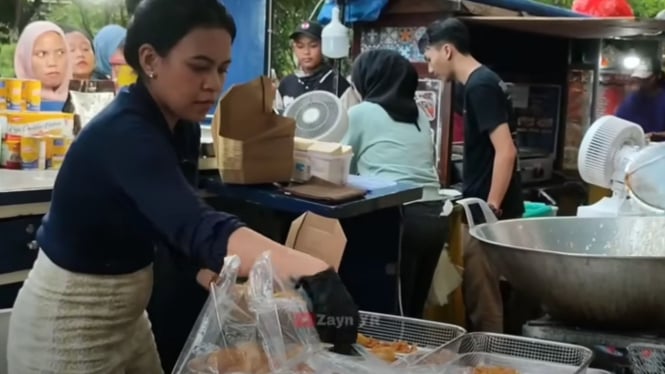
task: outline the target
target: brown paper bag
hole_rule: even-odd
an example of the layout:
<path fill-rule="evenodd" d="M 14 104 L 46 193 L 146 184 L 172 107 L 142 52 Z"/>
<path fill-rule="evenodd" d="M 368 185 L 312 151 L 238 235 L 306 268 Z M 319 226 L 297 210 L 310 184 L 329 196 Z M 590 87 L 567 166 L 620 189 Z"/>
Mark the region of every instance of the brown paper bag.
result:
<path fill-rule="evenodd" d="M 217 163 L 223 182 L 234 184 L 257 184 L 289 181 L 293 170 L 295 123 L 293 119 L 277 115 L 272 110 L 274 95 L 270 79 L 266 77 L 261 77 L 251 82 L 231 87 L 221 100 L 213 122 L 214 140 Z"/>
<path fill-rule="evenodd" d="M 341 263 L 345 249 L 347 241 L 344 231 L 339 220 L 320 216 L 311 212 L 306 212 L 294 220 L 291 224 L 285 244 L 288 247 L 307 253 L 324 261 L 337 271 Z"/>

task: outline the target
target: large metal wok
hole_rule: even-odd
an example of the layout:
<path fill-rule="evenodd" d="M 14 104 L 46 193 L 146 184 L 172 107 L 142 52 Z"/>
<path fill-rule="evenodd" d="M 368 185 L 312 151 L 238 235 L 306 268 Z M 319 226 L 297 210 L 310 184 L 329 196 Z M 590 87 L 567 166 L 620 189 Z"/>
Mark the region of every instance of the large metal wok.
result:
<path fill-rule="evenodd" d="M 534 298 L 540 299 L 550 316 L 558 320 L 583 326 L 607 329 L 632 329 L 665 330 L 665 217 L 632 217 L 598 218 L 562 217 L 519 219 L 498 221 L 487 205 L 480 199 L 464 199 L 457 202 L 464 206 L 470 229 L 470 235 L 481 242 L 485 252 L 497 271 L 515 288 Z M 478 204 L 487 222 L 480 224 L 474 222 L 470 207 Z"/>

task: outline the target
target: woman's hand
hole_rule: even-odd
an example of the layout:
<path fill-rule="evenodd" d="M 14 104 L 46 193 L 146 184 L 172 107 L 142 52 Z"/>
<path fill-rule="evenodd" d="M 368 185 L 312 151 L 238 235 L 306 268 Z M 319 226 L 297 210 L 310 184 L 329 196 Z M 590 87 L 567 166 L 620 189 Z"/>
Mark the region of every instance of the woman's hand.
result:
<path fill-rule="evenodd" d="M 218 274 L 213 271 L 206 269 L 201 269 L 197 274 L 196 279 L 199 284 L 207 290 L 211 289 L 210 288 L 210 285 L 217 280 L 218 276 Z"/>
<path fill-rule="evenodd" d="M 274 267 L 278 277 L 285 280 L 296 280 L 304 276 L 311 276 L 322 272 L 328 269 L 330 265 L 323 261 L 306 253 L 291 249 L 292 248 L 283 247 L 282 251 L 274 251 L 271 256 Z"/>
<path fill-rule="evenodd" d="M 296 251 L 274 241 L 248 228 L 239 228 L 230 236 L 228 246 L 228 255 L 237 255 L 240 259 L 240 267 L 239 276 L 247 276 L 252 266 L 264 251 L 270 251 L 272 260 L 276 274 L 280 279 L 286 280 L 297 279 L 302 276 L 307 275 L 312 275 L 327 269 L 328 265 L 323 261 L 302 252 Z"/>

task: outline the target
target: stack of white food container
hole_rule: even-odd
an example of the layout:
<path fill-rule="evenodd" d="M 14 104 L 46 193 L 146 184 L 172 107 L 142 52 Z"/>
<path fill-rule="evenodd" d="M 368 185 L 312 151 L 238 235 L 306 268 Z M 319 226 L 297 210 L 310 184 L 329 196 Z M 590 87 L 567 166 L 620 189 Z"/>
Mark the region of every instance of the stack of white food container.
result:
<path fill-rule="evenodd" d="M 304 182 L 308 180 L 312 177 L 316 177 L 337 185 L 346 185 L 350 171 L 350 166 L 353 155 L 352 148 L 348 146 L 337 143 L 325 142 L 295 137 L 294 173 L 293 180 L 300 182 Z"/>

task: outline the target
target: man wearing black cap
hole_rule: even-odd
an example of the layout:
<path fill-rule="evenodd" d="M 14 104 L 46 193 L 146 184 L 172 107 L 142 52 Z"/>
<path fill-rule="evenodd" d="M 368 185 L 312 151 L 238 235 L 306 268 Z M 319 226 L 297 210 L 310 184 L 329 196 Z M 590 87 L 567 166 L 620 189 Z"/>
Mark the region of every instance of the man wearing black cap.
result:
<path fill-rule="evenodd" d="M 342 77 L 338 77 L 338 73 L 324 61 L 321 49 L 321 43 L 322 25 L 312 21 L 304 21 L 290 36 L 293 42 L 293 49 L 298 62 L 298 71 L 284 78 L 280 83 L 277 92 L 275 106 L 277 110 L 282 111 L 287 107 L 298 97 L 307 92 L 319 90 L 327 91 L 337 95 L 342 101 L 347 109 L 359 101 L 356 96 L 354 91 L 348 81 Z"/>
<path fill-rule="evenodd" d="M 463 196 L 484 199 L 498 218 L 517 218 L 522 216 L 524 210 L 517 158 L 517 148 L 514 141 L 514 120 L 511 100 L 506 85 L 497 74 L 477 61 L 470 53 L 470 38 L 466 26 L 459 19 L 450 18 L 432 23 L 418 44 L 427 60 L 430 72 L 447 81 L 455 81 L 464 86 L 463 99 L 464 137 Z M 468 235 L 468 228 L 463 228 L 465 269 L 463 279 L 463 293 L 473 331 L 503 332 L 503 306 L 499 284 L 499 278 L 479 246 L 479 242 Z"/>

